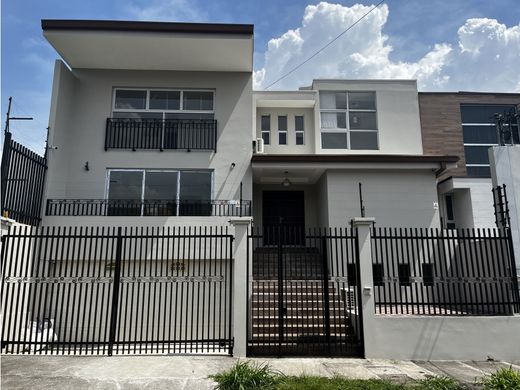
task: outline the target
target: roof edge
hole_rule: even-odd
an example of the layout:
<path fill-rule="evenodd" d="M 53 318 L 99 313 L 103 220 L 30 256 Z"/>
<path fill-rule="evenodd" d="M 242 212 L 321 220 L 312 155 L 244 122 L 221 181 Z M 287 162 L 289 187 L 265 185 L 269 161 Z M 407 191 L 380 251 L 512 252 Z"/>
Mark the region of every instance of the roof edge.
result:
<path fill-rule="evenodd" d="M 250 24 L 232 24 L 210 23 L 189 23 L 167 22 L 134 21 L 108 20 L 50 19 L 42 19 L 41 24 L 42 30 L 47 31 L 59 30 L 76 31 L 122 31 L 145 32 L 176 33 L 192 33 L 215 34 L 253 35 L 254 31 L 254 25 Z"/>
<path fill-rule="evenodd" d="M 433 155 L 394 155 L 372 154 L 361 154 L 355 155 L 351 154 L 339 155 L 295 155 L 257 154 L 252 156 L 251 162 L 262 162 L 269 163 L 273 162 L 300 163 L 349 163 L 353 162 L 374 163 L 456 163 L 460 158 L 456 156 L 441 155 L 437 156 Z"/>

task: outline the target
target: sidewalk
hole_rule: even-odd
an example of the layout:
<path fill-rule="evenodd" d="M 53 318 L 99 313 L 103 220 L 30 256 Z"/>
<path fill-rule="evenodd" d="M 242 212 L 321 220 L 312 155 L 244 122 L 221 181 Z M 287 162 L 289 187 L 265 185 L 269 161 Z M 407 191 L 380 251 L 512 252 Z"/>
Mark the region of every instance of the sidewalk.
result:
<path fill-rule="evenodd" d="M 1 389 L 8 389 L 175 389 L 183 389 L 196 390 L 213 388 L 213 382 L 206 377 L 230 368 L 236 360 L 230 357 L 192 356 L 128 356 L 106 357 L 34 356 L 5 356 L 1 356 Z M 512 366 L 520 371 L 520 362 L 466 362 L 452 361 L 420 362 L 366 359 L 287 358 L 281 359 L 265 359 L 255 358 L 250 360 L 260 363 L 267 362 L 274 368 L 288 375 L 298 375 L 302 374 L 324 376 L 340 375 L 355 378 L 381 378 L 402 381 L 413 379 L 420 379 L 434 375 L 448 375 L 464 383 L 473 384 L 476 378 L 495 371 L 501 367 Z"/>

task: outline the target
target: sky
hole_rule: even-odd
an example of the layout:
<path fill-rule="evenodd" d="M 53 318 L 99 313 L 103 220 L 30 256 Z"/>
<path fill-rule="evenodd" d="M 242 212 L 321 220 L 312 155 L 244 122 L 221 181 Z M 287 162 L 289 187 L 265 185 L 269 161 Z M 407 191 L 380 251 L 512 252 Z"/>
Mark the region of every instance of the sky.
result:
<path fill-rule="evenodd" d="M 48 121 L 54 61 L 59 57 L 42 36 L 40 19 L 108 19 L 195 22 L 250 23 L 255 24 L 254 87 L 260 91 L 305 60 L 370 10 L 379 1 L 334 1 L 324 2 L 304 0 L 91 0 L 3 0 L 1 8 L 1 112 L 4 120 L 8 96 L 13 96 L 13 115 L 34 117 L 32 122 L 12 122 L 11 128 L 15 139 L 38 152 L 42 153 Z M 269 89 L 293 89 L 310 84 L 313 78 L 382 78 L 417 79 L 419 91 L 479 91 L 520 92 L 520 0 L 387 0 L 328 48 Z"/>

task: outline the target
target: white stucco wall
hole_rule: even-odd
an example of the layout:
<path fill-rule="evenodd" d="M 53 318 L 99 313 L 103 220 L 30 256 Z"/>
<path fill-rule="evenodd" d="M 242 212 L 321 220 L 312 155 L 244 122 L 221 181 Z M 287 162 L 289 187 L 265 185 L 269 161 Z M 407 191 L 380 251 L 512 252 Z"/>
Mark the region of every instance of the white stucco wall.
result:
<path fill-rule="evenodd" d="M 473 360 L 482 361 L 492 358 L 498 360 L 516 360 L 520 359 L 520 316 L 486 317 L 460 317 L 440 316 L 436 317 L 404 316 L 380 316 L 376 315 L 373 319 L 373 332 L 365 336 L 365 348 L 366 358 L 378 358 L 412 360 Z"/>
<path fill-rule="evenodd" d="M 422 144 L 417 87 L 415 80 L 313 80 L 313 90 L 332 91 L 375 91 L 379 142 L 379 150 L 357 150 L 333 149 L 321 149 L 320 131 L 316 131 L 316 153 L 335 154 L 339 153 L 358 154 L 423 154 Z M 320 130 L 319 99 L 317 99 L 315 110 L 315 128 Z"/>
<path fill-rule="evenodd" d="M 362 183 L 363 198 L 367 217 L 374 217 L 378 227 L 440 227 L 439 210 L 434 208 L 434 202 L 438 202 L 436 188 L 435 174 L 429 170 L 336 170 L 327 172 L 328 214 L 328 221 L 330 226 L 348 226 L 348 222 L 353 218 L 360 216 L 359 193 L 358 182 Z"/>
<path fill-rule="evenodd" d="M 511 232 L 516 262 L 517 274 L 520 275 L 520 169 L 520 146 L 498 146 L 490 148 L 489 153 L 492 176 L 492 184 L 494 187 L 505 184 L 508 201 L 509 212 L 511 221 Z"/>
<path fill-rule="evenodd" d="M 251 143 L 252 123 L 252 74 L 245 72 L 196 72 L 101 70 L 75 69 L 71 73 L 60 60 L 56 65 L 52 100 L 50 142 L 59 149 L 49 151 L 48 183 L 45 198 L 103 199 L 105 194 L 105 180 L 107 168 L 160 168 L 214 169 L 214 199 L 238 199 L 240 182 L 243 182 L 243 199 L 251 199 L 252 185 L 250 163 L 252 151 Z M 113 87 L 199 88 L 215 90 L 215 118 L 218 123 L 218 137 L 217 152 L 196 151 L 140 150 L 133 152 L 129 150 L 104 150 L 106 119 L 111 116 Z M 83 167 L 88 160 L 91 169 L 87 172 Z M 237 165 L 231 170 L 232 162 Z"/>

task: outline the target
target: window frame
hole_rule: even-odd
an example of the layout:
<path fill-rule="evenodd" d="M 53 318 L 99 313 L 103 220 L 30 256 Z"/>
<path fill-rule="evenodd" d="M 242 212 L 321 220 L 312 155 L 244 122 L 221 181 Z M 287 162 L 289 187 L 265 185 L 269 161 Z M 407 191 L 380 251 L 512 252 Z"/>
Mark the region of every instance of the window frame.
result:
<path fill-rule="evenodd" d="M 287 114 L 285 115 L 277 115 L 277 127 L 278 141 L 278 145 L 288 145 L 288 127 L 289 123 L 288 119 L 288 115 Z M 280 130 L 280 118 L 285 118 L 285 122 L 286 126 L 285 130 Z M 285 143 L 281 143 L 280 140 L 280 135 L 284 133 L 285 135 Z"/>
<path fill-rule="evenodd" d="M 168 168 L 160 169 L 150 168 L 152 169 L 144 168 L 106 168 L 104 199 L 105 200 L 109 201 L 110 179 L 110 174 L 112 171 L 125 172 L 142 172 L 141 191 L 141 195 L 140 199 L 141 205 L 141 212 L 139 216 L 144 217 L 144 212 L 146 173 L 149 172 L 177 172 L 177 185 L 175 201 L 176 203 L 176 216 L 179 216 L 180 206 L 181 176 L 182 172 L 209 173 L 211 182 L 210 187 L 210 202 L 213 202 L 215 193 L 214 188 L 215 183 L 214 170 L 210 169 L 205 170 L 203 169 L 186 169 L 182 168 L 180 169 Z"/>
<path fill-rule="evenodd" d="M 260 123 L 261 133 L 261 137 L 264 143 L 264 145 L 270 145 L 271 135 L 271 115 L 269 114 L 262 115 L 260 117 Z M 264 130 L 262 124 L 262 118 L 264 117 L 268 117 L 269 119 L 269 128 L 268 130 Z M 267 133 L 268 139 L 269 142 L 265 142 L 264 136 L 263 138 L 264 133 Z"/>
<path fill-rule="evenodd" d="M 197 114 L 215 114 L 215 107 L 216 103 L 215 98 L 215 90 L 211 89 L 196 89 L 164 88 L 120 87 L 113 87 L 112 96 L 111 114 L 113 118 L 115 112 L 120 113 L 162 113 L 162 119 L 164 120 L 166 114 L 174 113 Z M 146 100 L 145 109 L 117 109 L 115 105 L 116 103 L 116 95 L 118 90 L 135 91 L 146 91 Z M 158 109 L 149 109 L 150 101 L 150 91 L 180 92 L 180 101 L 178 110 Z M 184 92 L 208 92 L 212 93 L 213 106 L 212 110 L 183 110 Z"/>
<path fill-rule="evenodd" d="M 463 136 L 463 148 L 470 147 L 490 147 L 499 145 L 498 138 L 496 143 L 473 143 L 464 141 L 464 126 L 483 127 L 497 126 L 494 122 L 480 123 L 482 122 L 464 122 L 462 118 L 462 113 L 463 107 L 489 107 L 493 106 L 500 107 L 508 107 L 516 109 L 514 104 L 500 104 L 470 103 L 460 103 L 459 106 L 461 125 Z M 468 163 L 466 159 L 466 153 L 464 150 L 464 156 L 466 164 L 465 163 L 466 167 L 475 168 L 490 168 L 490 163 L 485 164 L 481 163 Z M 512 125 L 517 127 L 517 130 L 520 134 L 520 123 L 515 124 L 517 125 Z M 470 175 L 466 172 L 469 177 L 481 178 L 482 176 Z"/>
<path fill-rule="evenodd" d="M 337 108 L 331 109 L 321 107 L 321 101 L 319 110 L 320 138 L 321 142 L 320 145 L 321 149 L 326 150 L 380 150 L 379 133 L 379 128 L 377 100 L 377 91 L 359 90 L 320 90 L 318 94 L 325 93 L 346 93 L 346 109 L 340 109 Z M 350 112 L 360 112 L 375 113 L 375 123 L 376 129 L 351 129 L 350 122 Z M 376 133 L 376 145 L 375 149 L 352 149 L 350 132 L 367 133 L 369 132 Z M 372 93 L 374 97 L 374 109 L 350 109 L 350 93 L 359 93 Z M 347 148 L 323 148 L 323 142 L 322 137 L 323 133 L 341 133 L 346 135 L 347 141 Z M 324 128 L 322 125 L 322 113 L 341 113 L 345 115 L 346 128 Z"/>
<path fill-rule="evenodd" d="M 306 139 L 305 134 L 305 115 L 301 114 L 302 115 L 295 114 L 294 116 L 294 120 L 295 140 L 295 145 L 298 146 L 304 146 L 305 144 Z M 301 117 L 302 119 L 303 126 L 303 130 L 297 130 L 296 122 L 296 118 L 298 118 Z M 302 137 L 302 143 L 300 144 L 299 145 L 297 136 L 301 133 Z"/>

